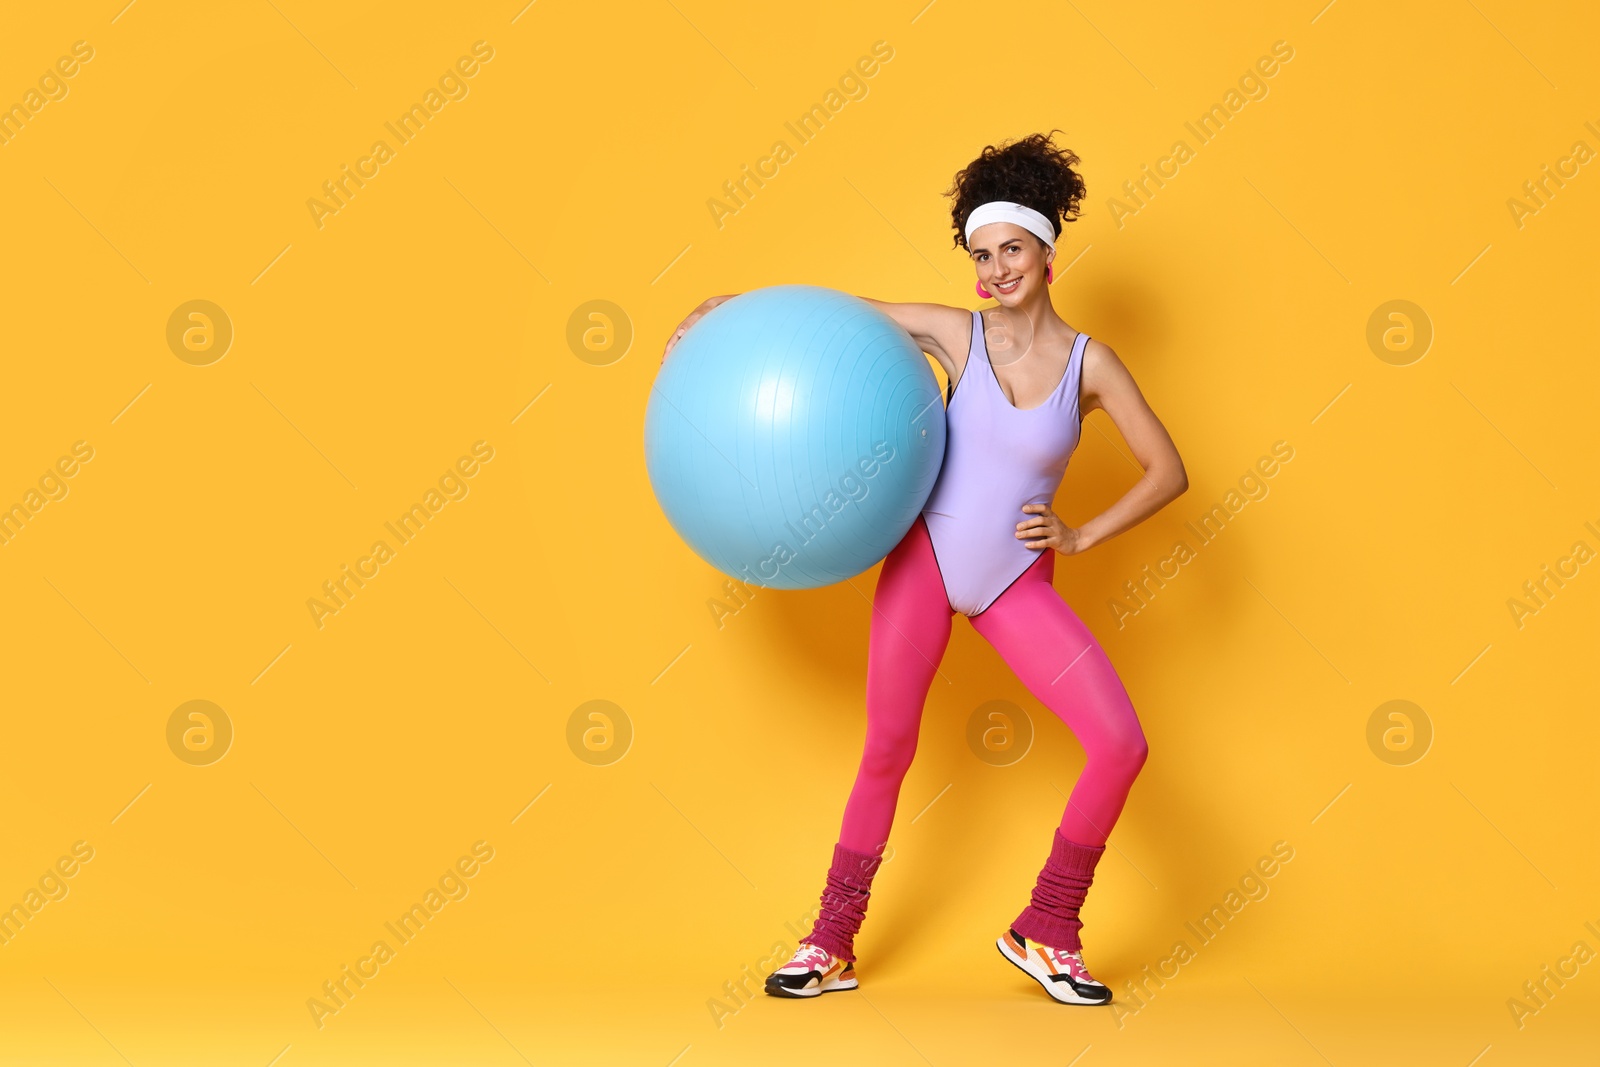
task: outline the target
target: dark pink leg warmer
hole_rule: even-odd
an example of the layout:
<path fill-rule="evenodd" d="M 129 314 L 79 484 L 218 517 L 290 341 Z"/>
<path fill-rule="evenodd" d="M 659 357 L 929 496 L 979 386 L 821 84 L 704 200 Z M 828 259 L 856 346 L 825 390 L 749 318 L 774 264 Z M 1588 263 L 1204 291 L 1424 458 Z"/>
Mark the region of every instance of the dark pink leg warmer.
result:
<path fill-rule="evenodd" d="M 853 940 L 863 921 L 872 881 L 882 861 L 880 845 L 879 854 L 858 852 L 836 842 L 831 866 L 828 872 L 818 915 L 811 933 L 801 939 L 802 943 L 814 944 L 845 960 L 854 961 Z"/>
<path fill-rule="evenodd" d="M 1057 827 L 1054 833 L 1051 853 L 1039 876 L 1029 904 L 1012 924 L 1012 928 L 1024 937 L 1050 947 L 1070 951 L 1081 951 L 1079 911 L 1093 878 L 1095 868 L 1106 846 L 1088 846 L 1066 839 Z"/>

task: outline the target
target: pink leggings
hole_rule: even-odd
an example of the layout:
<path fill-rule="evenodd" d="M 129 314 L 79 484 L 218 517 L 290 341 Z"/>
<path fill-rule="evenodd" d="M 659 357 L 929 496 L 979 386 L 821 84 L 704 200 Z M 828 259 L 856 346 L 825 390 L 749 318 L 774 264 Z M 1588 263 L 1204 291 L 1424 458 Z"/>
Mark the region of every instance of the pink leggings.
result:
<path fill-rule="evenodd" d="M 1070 842 L 1102 847 L 1122 810 L 1131 785 L 1145 762 L 1148 747 L 1130 698 L 1099 643 L 1052 586 L 1056 551 L 1046 548 L 1035 563 L 985 610 L 969 618 L 972 625 L 997 651 L 1031 693 L 1067 724 L 1084 748 L 1086 764 L 1070 796 L 1059 829 Z M 872 854 L 888 839 L 901 785 L 915 753 L 924 703 L 950 637 L 953 614 L 921 515 L 884 561 L 875 592 L 869 642 L 866 704 L 868 724 L 862 762 L 844 813 L 840 842 L 849 849 Z"/>

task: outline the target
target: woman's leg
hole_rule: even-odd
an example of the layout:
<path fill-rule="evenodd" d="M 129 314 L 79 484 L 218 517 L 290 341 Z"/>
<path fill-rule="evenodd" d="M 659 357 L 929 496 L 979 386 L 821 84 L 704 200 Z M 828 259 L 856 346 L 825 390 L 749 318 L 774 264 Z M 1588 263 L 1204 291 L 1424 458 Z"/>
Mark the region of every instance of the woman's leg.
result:
<path fill-rule="evenodd" d="M 1091 632 L 1053 588 L 1054 549 L 1043 549 L 1043 556 L 986 610 L 970 618 L 972 625 L 996 650 L 1034 696 L 1067 724 L 1085 750 L 1086 763 L 1066 806 L 1059 829 L 1067 839 L 1086 845 L 1103 846 L 1122 809 L 1131 786 L 1145 762 L 1148 747 L 1133 705 L 1117 673 Z"/>
<path fill-rule="evenodd" d="M 1078 912 L 1111 829 L 1119 817 L 1132 784 L 1147 758 L 1147 744 L 1130 698 L 1105 653 L 1086 626 L 1052 587 L 1055 551 L 1049 549 L 986 610 L 971 618 L 972 625 L 996 650 L 1033 694 L 1068 725 L 1084 749 L 1087 762 L 1070 796 L 1030 904 L 1012 927 L 1018 933 L 1055 948 L 1080 949 Z"/>
<path fill-rule="evenodd" d="M 867 728 L 863 756 L 847 805 L 815 928 L 803 941 L 819 945 L 845 960 L 853 960 L 853 938 L 863 918 L 872 878 L 875 874 L 893 822 L 900 788 L 915 753 L 925 699 L 950 637 L 953 615 L 923 519 L 919 516 L 901 542 L 885 558 L 875 591 L 870 629 L 866 693 Z"/>
<path fill-rule="evenodd" d="M 908 534 L 886 558 L 877 583 L 870 626 L 866 691 L 866 736 L 860 768 L 844 812 L 840 842 L 864 853 L 880 849 L 889 835 L 901 785 L 915 754 L 925 700 L 952 633 L 952 613 L 923 519 L 919 515 Z"/>

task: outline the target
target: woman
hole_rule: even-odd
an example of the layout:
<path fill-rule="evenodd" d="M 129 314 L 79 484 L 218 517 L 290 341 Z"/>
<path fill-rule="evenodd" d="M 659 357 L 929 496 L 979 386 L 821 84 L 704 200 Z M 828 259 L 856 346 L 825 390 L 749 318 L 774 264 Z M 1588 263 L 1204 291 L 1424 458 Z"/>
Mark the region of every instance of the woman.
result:
<path fill-rule="evenodd" d="M 782 998 L 856 988 L 854 943 L 892 823 L 901 784 L 914 755 L 923 706 L 958 611 L 988 640 L 1031 692 L 1065 722 L 1083 746 L 1087 757 L 1027 906 L 996 943 L 1001 954 L 1065 1004 L 1105 1004 L 1113 994 L 1084 967 L 1078 914 L 1107 840 L 1147 754 L 1145 738 L 1127 692 L 1094 636 L 1052 587 L 1055 556 L 1081 554 L 1152 515 L 1188 488 L 1183 464 L 1164 427 L 1111 347 L 1090 339 L 1058 316 L 1049 295 L 1060 221 L 1074 221 L 1085 190 L 1076 155 L 1038 133 L 1011 144 L 988 147 L 957 175 L 952 189 L 955 243 L 968 251 L 977 276 L 976 292 L 1000 305 L 984 314 L 937 304 L 870 302 L 897 322 L 947 375 L 947 445 L 939 477 L 920 516 L 883 562 L 874 598 L 869 641 L 866 744 L 813 927 L 789 962 L 767 978 L 766 992 Z M 1068 526 L 1051 506 L 1086 413 L 1106 410 L 1146 473 L 1119 501 L 1078 528 Z M 666 353 L 702 315 L 731 296 L 705 300 L 674 332 Z"/>

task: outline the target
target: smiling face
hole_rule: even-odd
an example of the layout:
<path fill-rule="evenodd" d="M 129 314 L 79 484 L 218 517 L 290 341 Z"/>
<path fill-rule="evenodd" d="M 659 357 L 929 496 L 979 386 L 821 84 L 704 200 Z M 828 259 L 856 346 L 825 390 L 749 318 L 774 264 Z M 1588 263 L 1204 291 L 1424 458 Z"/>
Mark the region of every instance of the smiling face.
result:
<path fill-rule="evenodd" d="M 1020 303 L 1031 293 L 1044 288 L 1046 267 L 1054 253 L 1033 234 L 1014 223 L 993 221 L 974 230 L 969 241 L 971 258 L 979 281 L 1002 305 L 1010 306 Z"/>

